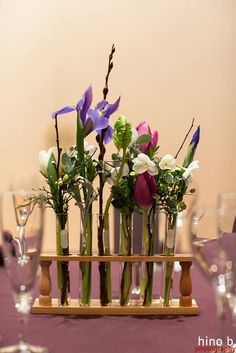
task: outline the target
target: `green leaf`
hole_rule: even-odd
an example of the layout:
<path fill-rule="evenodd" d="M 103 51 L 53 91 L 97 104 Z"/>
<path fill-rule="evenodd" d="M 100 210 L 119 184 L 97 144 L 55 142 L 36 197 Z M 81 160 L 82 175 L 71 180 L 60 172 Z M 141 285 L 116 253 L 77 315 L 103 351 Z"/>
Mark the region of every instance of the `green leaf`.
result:
<path fill-rule="evenodd" d="M 80 191 L 78 185 L 73 185 L 69 188 L 68 192 L 76 201 L 76 202 L 78 206 L 81 202 L 81 198 Z"/>
<path fill-rule="evenodd" d="M 51 191 L 53 201 L 55 209 L 56 209 L 58 204 L 59 204 L 59 192 L 58 187 L 56 183 L 58 179 L 57 175 L 56 162 L 55 158 L 53 154 L 50 155 L 52 156 L 50 156 L 47 168 L 48 181 Z"/>
<path fill-rule="evenodd" d="M 76 148 L 78 152 L 77 159 L 78 157 L 78 162 L 81 166 L 81 176 L 85 177 L 85 171 L 83 167 L 82 167 L 84 164 L 84 128 L 80 117 L 80 113 L 78 111 L 77 116 L 77 123 L 76 142 Z"/>
<path fill-rule="evenodd" d="M 64 169 L 66 174 L 70 175 L 73 171 L 74 167 L 73 169 L 73 165 L 69 166 L 65 166 Z"/>
<path fill-rule="evenodd" d="M 172 174 L 168 173 L 164 176 L 164 178 L 165 182 L 170 185 L 171 184 L 173 183 L 173 178 Z"/>
<path fill-rule="evenodd" d="M 118 153 L 113 153 L 112 156 L 111 156 L 113 161 L 120 160 L 120 157 Z"/>
<path fill-rule="evenodd" d="M 49 159 L 47 169 L 47 173 L 49 181 L 55 184 L 55 183 L 57 180 L 58 179 L 57 176 L 56 162 L 55 158 L 53 154 L 52 153 Z"/>
<path fill-rule="evenodd" d="M 119 152 L 120 150 L 121 149 L 126 149 L 129 145 L 131 143 L 132 135 L 132 126 L 124 116 L 120 116 L 117 120 L 114 126 L 114 136 L 113 134 L 114 143 Z"/>
<path fill-rule="evenodd" d="M 180 211 L 184 211 L 182 210 L 186 209 L 186 205 L 184 201 L 182 201 L 178 203 L 179 212 Z"/>
<path fill-rule="evenodd" d="M 166 202 L 168 207 L 172 208 L 176 208 L 177 204 L 177 201 L 172 199 L 168 199 L 170 200 L 166 200 L 168 201 Z"/>
<path fill-rule="evenodd" d="M 70 167 L 72 164 L 71 158 L 66 154 L 68 153 L 63 153 L 62 158 L 62 162 L 65 166 Z"/>
<path fill-rule="evenodd" d="M 151 136 L 148 134 L 143 134 L 145 135 L 141 135 L 137 138 L 136 142 L 137 144 L 148 143 L 151 141 Z"/>

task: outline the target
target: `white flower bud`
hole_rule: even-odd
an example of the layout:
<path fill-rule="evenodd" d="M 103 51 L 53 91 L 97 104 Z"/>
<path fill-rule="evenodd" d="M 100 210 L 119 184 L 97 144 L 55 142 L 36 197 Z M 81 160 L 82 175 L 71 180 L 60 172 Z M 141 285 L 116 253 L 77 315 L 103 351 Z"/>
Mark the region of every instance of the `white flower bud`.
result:
<path fill-rule="evenodd" d="M 52 153 L 55 159 L 54 163 L 56 168 L 58 161 L 58 151 L 56 146 L 49 148 L 48 151 L 44 151 L 44 150 L 39 153 L 39 169 L 42 174 L 46 177 L 47 177 L 47 173 L 48 163 Z M 63 169 L 62 156 L 65 152 L 64 148 L 63 150 L 62 148 L 60 155 L 59 172 L 59 176 L 63 175 L 64 171 Z"/>

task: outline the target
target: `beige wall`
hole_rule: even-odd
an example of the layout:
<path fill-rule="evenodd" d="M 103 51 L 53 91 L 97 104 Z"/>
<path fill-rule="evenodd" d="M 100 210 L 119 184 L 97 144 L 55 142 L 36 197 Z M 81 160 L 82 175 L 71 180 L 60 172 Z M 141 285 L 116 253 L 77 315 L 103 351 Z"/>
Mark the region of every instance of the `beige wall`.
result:
<path fill-rule="evenodd" d="M 218 192 L 224 190 L 236 190 L 236 122 L 236 0 L 230 0 L 92 0 L 83 1 L 75 0 L 0 0 L 0 41 L 1 45 L 0 66 L 1 90 L 0 117 L 1 121 L 0 138 L 1 189 L 7 188 L 11 174 L 29 173 L 38 169 L 38 151 L 54 144 L 53 122 L 50 117 L 52 111 L 69 103 L 75 103 L 89 84 L 93 83 L 95 101 L 101 98 L 104 76 L 107 65 L 107 56 L 112 43 L 116 44 L 117 51 L 114 61 L 115 66 L 112 74 L 109 100 L 114 101 L 121 93 L 122 101 L 119 112 L 126 115 L 134 125 L 143 119 L 149 121 L 152 127 L 158 129 L 160 137 L 161 154 L 176 152 L 194 116 L 202 129 L 201 142 L 196 156 L 201 162 L 201 168 L 196 179 L 200 189 L 200 202 L 214 207 Z M 60 119 L 61 138 L 65 145 L 70 144 L 74 137 L 75 121 L 71 115 Z M 53 247 L 54 242 L 53 236 L 47 236 L 47 248 Z M 77 237 L 74 236 L 73 245 L 77 247 Z"/>

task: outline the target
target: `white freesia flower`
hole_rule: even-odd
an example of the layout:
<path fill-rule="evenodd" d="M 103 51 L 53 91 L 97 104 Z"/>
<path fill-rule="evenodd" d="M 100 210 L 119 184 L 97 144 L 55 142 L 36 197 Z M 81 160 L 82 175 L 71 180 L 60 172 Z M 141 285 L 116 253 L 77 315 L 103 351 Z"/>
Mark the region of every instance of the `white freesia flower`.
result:
<path fill-rule="evenodd" d="M 183 179 L 192 178 L 192 174 L 194 171 L 199 169 L 199 161 L 194 161 L 192 162 L 191 162 L 189 166 L 188 166 L 183 174 Z"/>
<path fill-rule="evenodd" d="M 146 154 L 142 153 L 140 153 L 137 157 L 133 159 L 133 169 L 136 174 L 141 174 L 147 171 L 150 175 L 157 175 L 158 173 L 158 169 L 155 163 L 152 161 L 150 159 Z"/>
<path fill-rule="evenodd" d="M 57 166 L 58 158 L 58 151 L 56 146 L 49 148 L 47 152 L 43 150 L 39 152 L 39 169 L 42 174 L 46 177 L 47 177 L 47 173 L 48 163 L 51 156 L 53 153 Z M 60 157 L 59 171 L 59 175 L 60 177 L 63 173 L 63 169 L 62 156 L 65 152 L 64 148 L 61 152 Z"/>
<path fill-rule="evenodd" d="M 172 170 L 176 168 L 176 160 L 172 155 L 168 154 L 164 156 L 163 156 L 160 161 L 159 166 L 162 170 Z"/>
<path fill-rule="evenodd" d="M 96 147 L 90 144 L 86 141 L 84 141 L 84 150 L 86 153 L 87 151 L 90 156 L 91 156 L 95 153 L 96 149 Z"/>
<path fill-rule="evenodd" d="M 114 167 L 109 170 L 110 174 L 110 176 L 107 180 L 107 182 L 111 185 L 113 185 L 118 175 L 120 168 L 121 167 Z M 125 163 L 122 173 L 122 177 L 125 176 L 127 176 L 129 173 L 129 168 L 127 163 Z"/>

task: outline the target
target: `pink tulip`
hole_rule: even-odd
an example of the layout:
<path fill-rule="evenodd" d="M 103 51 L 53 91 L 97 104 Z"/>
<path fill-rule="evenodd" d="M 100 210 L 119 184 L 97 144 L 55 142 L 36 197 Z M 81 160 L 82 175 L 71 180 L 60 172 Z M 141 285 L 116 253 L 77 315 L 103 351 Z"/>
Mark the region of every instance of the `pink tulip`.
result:
<path fill-rule="evenodd" d="M 148 152 L 149 149 L 157 146 L 158 138 L 158 132 L 155 130 L 152 134 L 151 131 L 149 124 L 144 121 L 140 123 L 136 128 L 137 131 L 139 136 L 142 135 L 148 134 L 149 135 L 153 138 L 151 140 L 149 143 L 146 143 L 140 144 L 140 151 L 144 153 Z"/>
<path fill-rule="evenodd" d="M 153 195 L 157 192 L 157 188 L 154 176 L 152 176 L 147 172 L 144 173 L 139 175 L 136 178 L 134 193 L 135 200 L 139 207 L 142 208 L 148 208 L 152 205 L 153 201 Z"/>

